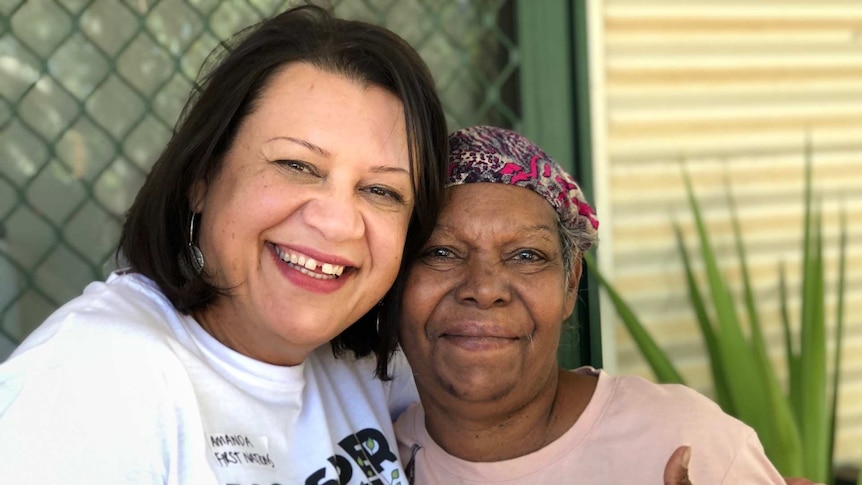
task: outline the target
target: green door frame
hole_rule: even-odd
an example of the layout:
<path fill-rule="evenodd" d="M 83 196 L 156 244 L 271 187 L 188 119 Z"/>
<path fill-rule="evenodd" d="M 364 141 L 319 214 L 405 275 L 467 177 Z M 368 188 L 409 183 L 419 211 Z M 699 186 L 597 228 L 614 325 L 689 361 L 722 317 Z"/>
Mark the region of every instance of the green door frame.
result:
<path fill-rule="evenodd" d="M 591 141 L 586 0 L 516 0 L 517 31 L 521 65 L 520 73 L 522 122 L 521 131 L 538 144 L 575 176 L 589 201 L 594 201 Z M 584 270 L 576 310 L 563 332 L 558 353 L 560 364 L 567 369 L 588 364 L 600 369 L 602 362 L 598 286 L 593 275 Z"/>

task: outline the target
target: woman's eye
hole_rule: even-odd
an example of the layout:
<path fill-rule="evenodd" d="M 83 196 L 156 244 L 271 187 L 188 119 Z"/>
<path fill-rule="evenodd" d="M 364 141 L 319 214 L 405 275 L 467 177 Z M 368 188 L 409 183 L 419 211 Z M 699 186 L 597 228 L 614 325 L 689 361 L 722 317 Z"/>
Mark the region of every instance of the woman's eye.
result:
<path fill-rule="evenodd" d="M 394 190 L 385 187 L 377 186 L 371 186 L 366 189 L 367 192 L 371 194 L 379 197 L 391 199 L 397 202 L 404 202 L 404 197 L 400 193 Z"/>
<path fill-rule="evenodd" d="M 513 259 L 520 261 L 533 262 L 542 261 L 544 258 L 537 252 L 533 250 L 520 250 L 514 254 Z"/>
<path fill-rule="evenodd" d="M 439 247 L 435 247 L 427 250 L 422 255 L 427 258 L 438 259 L 442 259 L 454 257 L 454 252 L 447 248 Z"/>
<path fill-rule="evenodd" d="M 314 167 L 307 163 L 295 160 L 280 160 L 276 162 L 282 166 L 298 172 L 305 173 L 312 175 L 316 175 L 317 173 Z"/>

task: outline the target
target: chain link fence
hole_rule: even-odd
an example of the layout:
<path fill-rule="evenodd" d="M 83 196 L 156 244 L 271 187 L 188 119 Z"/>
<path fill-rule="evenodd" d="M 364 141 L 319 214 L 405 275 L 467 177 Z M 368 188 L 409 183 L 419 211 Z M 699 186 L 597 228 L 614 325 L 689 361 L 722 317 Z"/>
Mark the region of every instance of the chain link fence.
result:
<path fill-rule="evenodd" d="M 166 141 L 207 54 L 233 32 L 298 2 L 263 0 L 0 0 L 0 339 L 14 346 L 60 304 L 78 295 L 89 281 L 104 278 L 111 269 L 124 213 Z M 479 122 L 519 128 L 518 53 L 514 30 L 514 6 L 507 0 L 343 0 L 330 2 L 337 15 L 386 25 L 416 47 L 435 75 L 451 129 Z"/>

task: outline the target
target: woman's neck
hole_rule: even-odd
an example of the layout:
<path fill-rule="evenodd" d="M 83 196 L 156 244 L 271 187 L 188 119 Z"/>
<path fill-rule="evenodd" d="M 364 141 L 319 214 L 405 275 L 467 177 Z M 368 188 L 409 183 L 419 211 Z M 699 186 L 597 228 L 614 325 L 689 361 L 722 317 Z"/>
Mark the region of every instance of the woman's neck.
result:
<path fill-rule="evenodd" d="M 556 373 L 549 377 L 547 385 L 528 402 L 514 403 L 504 398 L 493 402 L 464 402 L 448 396 L 442 401 L 422 395 L 426 426 L 429 433 L 436 443 L 453 456 L 472 462 L 491 462 L 511 459 L 539 450 L 560 437 L 572 427 L 591 399 L 597 381 L 596 377 L 558 369 Z"/>

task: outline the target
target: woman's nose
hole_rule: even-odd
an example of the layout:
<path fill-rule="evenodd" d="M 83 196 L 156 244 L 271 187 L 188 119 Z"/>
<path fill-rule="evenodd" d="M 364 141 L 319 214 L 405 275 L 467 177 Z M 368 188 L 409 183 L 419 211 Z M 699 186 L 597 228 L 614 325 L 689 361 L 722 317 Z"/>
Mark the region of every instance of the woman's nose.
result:
<path fill-rule="evenodd" d="M 303 212 L 305 223 L 318 230 L 326 240 L 335 242 L 358 239 L 363 236 L 365 228 L 363 219 L 355 192 L 343 190 L 329 190 L 321 193 L 316 197 L 306 203 Z"/>
<path fill-rule="evenodd" d="M 465 303 L 477 305 L 481 308 L 490 308 L 496 306 L 505 306 L 511 299 L 511 288 L 507 279 L 504 264 L 498 261 L 495 262 L 475 259 L 466 264 L 462 280 L 456 290 L 456 295 L 459 300 Z"/>

